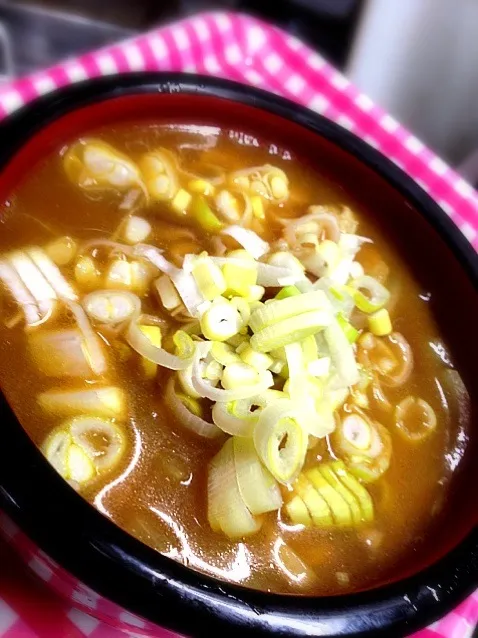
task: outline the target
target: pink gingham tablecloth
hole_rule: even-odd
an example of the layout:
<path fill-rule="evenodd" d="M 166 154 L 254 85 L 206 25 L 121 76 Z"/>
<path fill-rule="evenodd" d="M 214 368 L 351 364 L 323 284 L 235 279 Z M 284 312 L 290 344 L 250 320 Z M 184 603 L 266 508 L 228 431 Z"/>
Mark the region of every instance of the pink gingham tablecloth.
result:
<path fill-rule="evenodd" d="M 367 142 L 384 153 L 416 180 L 438 203 L 457 225 L 474 247 L 478 250 L 478 195 L 473 188 L 394 119 L 377 106 L 323 59 L 299 40 L 270 25 L 248 16 L 223 12 L 202 14 L 148 33 L 123 43 L 105 48 L 2 86 L 0 90 L 0 120 L 35 97 L 59 87 L 97 76 L 140 70 L 162 70 L 183 71 L 223 77 L 256 86 L 282 95 L 324 115 L 360 136 Z M 4 542 L 0 540 L 0 638 L 124 638 L 127 634 L 77 610 L 54 595 L 21 564 Z M 478 590 L 452 612 L 429 628 L 417 633 L 414 638 L 469 638 L 478 620 Z"/>

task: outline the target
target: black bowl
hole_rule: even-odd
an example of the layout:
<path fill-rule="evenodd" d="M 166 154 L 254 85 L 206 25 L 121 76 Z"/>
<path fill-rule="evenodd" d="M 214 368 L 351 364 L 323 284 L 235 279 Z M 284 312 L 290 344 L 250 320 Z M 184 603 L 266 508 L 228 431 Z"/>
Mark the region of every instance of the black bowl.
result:
<path fill-rule="evenodd" d="M 267 594 L 227 584 L 182 566 L 162 556 L 122 531 L 74 492 L 49 465 L 26 434 L 2 394 L 0 398 L 0 505 L 36 545 L 83 583 L 115 603 L 159 625 L 185 634 L 212 636 L 224 632 L 229 636 L 255 635 L 368 636 L 401 636 L 423 627 L 449 611 L 478 585 L 478 534 L 476 496 L 469 487 L 476 485 L 478 464 L 469 462 L 476 453 L 476 435 L 454 484 L 446 516 L 414 559 L 414 569 L 405 566 L 392 582 L 356 594 L 316 598 Z M 1 123 L 0 167 L 0 195 L 3 199 L 33 164 L 64 141 L 86 129 L 116 121 L 154 116 L 161 120 L 182 120 L 223 125 L 235 125 L 299 151 L 348 191 L 354 193 L 364 206 L 382 207 L 388 232 L 407 260 L 417 267 L 424 284 L 442 291 L 433 309 L 476 406 L 474 362 L 478 360 L 477 255 L 447 216 L 418 185 L 390 161 L 349 132 L 305 108 L 256 89 L 221 80 L 188 75 L 137 73 L 89 81 L 45 95 Z M 427 272 L 420 271 L 426 252 Z"/>

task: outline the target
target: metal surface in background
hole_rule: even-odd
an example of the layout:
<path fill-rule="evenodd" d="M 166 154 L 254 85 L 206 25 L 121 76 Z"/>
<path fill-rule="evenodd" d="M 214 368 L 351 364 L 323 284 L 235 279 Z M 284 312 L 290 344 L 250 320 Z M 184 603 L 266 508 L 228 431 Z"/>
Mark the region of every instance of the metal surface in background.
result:
<path fill-rule="evenodd" d="M 132 35 L 134 31 L 126 28 L 72 14 L 64 13 L 40 7 L 28 6 L 1 0 L 0 5 L 0 81 L 15 75 L 23 75 L 38 69 L 47 67 L 70 56 L 80 54 Z"/>

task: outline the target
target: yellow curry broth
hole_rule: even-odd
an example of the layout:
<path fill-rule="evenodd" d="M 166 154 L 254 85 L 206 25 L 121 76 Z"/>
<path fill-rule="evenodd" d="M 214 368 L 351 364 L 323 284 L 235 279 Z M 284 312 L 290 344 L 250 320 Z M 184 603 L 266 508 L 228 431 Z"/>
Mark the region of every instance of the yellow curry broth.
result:
<path fill-rule="evenodd" d="M 405 336 L 414 351 L 415 367 L 410 381 L 399 389 L 383 388 L 393 406 L 410 394 L 420 395 L 433 407 L 439 423 L 435 433 L 425 441 L 411 445 L 396 433 L 392 417 L 371 401 L 371 416 L 390 430 L 393 448 L 390 468 L 377 482 L 369 485 L 376 509 L 375 521 L 358 529 L 325 531 L 292 527 L 282 513 L 269 513 L 259 534 L 237 543 L 211 531 L 206 515 L 206 464 L 220 448 L 220 443 L 198 440 L 184 431 L 163 402 L 163 393 L 168 372 L 160 369 L 157 380 L 145 380 L 137 354 L 126 355 L 119 339 L 108 340 L 109 382 L 125 389 L 128 400 L 128 451 L 119 468 L 94 482 L 82 492 L 87 499 L 120 526 L 154 548 L 187 565 L 223 579 L 270 591 L 319 595 L 360 589 L 393 578 L 397 565 L 413 559 L 413 549 L 430 529 L 435 504 L 440 502 L 444 481 L 450 472 L 444 458 L 451 439 L 450 418 L 441 394 L 444 365 L 428 344 L 441 341 L 427 302 L 427 291 L 420 290 L 410 270 L 373 222 L 382 211 L 360 211 L 350 196 L 284 150 L 272 155 L 268 146 L 237 143 L 242 137 L 223 131 L 212 150 L 194 148 L 204 142 L 203 137 L 165 127 L 140 125 L 101 130 L 95 134 L 137 160 L 138 155 L 159 145 L 172 149 L 191 171 L 206 172 L 214 165 L 231 170 L 270 162 L 284 169 L 290 179 L 291 199 L 282 208 L 268 209 L 266 222 L 257 222 L 255 228 L 268 241 L 278 239 L 282 227 L 274 218 L 305 215 L 309 204 L 350 205 L 360 221 L 358 233 L 374 240 L 375 257 L 364 252 L 357 257 L 366 266 L 380 258 L 389 268 L 387 285 L 396 297 L 392 317 L 394 328 Z M 45 160 L 19 187 L 3 210 L 0 248 L 2 252 L 29 244 L 43 245 L 58 235 L 69 235 L 79 240 L 111 236 L 125 213 L 117 209 L 121 198 L 102 193 L 86 194 L 67 180 L 58 154 Z M 10 403 L 33 440 L 40 445 L 48 433 L 62 421 L 45 415 L 36 405 L 35 395 L 54 386 L 67 388 L 92 387 L 85 381 L 59 381 L 39 376 L 26 352 L 24 328 L 21 322 L 12 329 L 0 328 L 0 381 Z M 167 257 L 175 258 L 187 252 L 211 249 L 210 238 L 191 228 L 185 233 L 163 205 L 143 213 L 154 227 L 150 242 L 165 249 Z M 309 569 L 289 571 L 280 551 L 282 540 L 293 549 Z M 334 458 L 334 449 L 325 439 L 309 452 L 306 468 L 320 460 Z M 14 315 L 14 306 L 4 302 L 3 317 Z M 52 326 L 66 324 L 61 316 Z"/>

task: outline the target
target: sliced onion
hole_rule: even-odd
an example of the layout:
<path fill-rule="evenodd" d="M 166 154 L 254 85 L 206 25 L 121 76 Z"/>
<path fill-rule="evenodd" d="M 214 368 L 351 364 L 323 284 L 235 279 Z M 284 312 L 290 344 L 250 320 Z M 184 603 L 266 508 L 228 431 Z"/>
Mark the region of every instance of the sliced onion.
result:
<path fill-rule="evenodd" d="M 24 252 L 18 251 L 9 255 L 9 260 L 15 269 L 25 286 L 36 300 L 40 311 L 42 315 L 51 315 L 53 301 L 58 298 L 54 290 L 30 258 Z"/>
<path fill-rule="evenodd" d="M 127 329 L 125 337 L 129 345 L 139 354 L 146 359 L 161 366 L 174 370 L 182 370 L 191 365 L 192 358 L 184 359 L 178 356 L 172 354 L 160 347 L 154 346 L 145 334 L 141 330 L 136 320 L 130 323 Z"/>
<path fill-rule="evenodd" d="M 154 247 L 146 245 L 137 245 L 135 248 L 135 255 L 147 259 L 162 272 L 170 276 L 180 296 L 182 301 L 191 315 L 195 317 L 199 316 L 199 307 L 204 303 L 205 299 L 199 290 L 192 274 L 184 269 L 179 269 L 164 258 L 160 251 Z"/>
<path fill-rule="evenodd" d="M 262 520 L 253 516 L 245 504 L 239 490 L 234 459 L 233 441 L 230 437 L 226 442 L 221 450 L 211 461 L 208 474 L 208 519 L 214 531 L 223 531 L 229 538 L 236 540 L 256 533 L 261 528 Z"/>
<path fill-rule="evenodd" d="M 77 300 L 77 295 L 73 289 L 63 276 L 59 269 L 41 248 L 32 248 L 27 250 L 28 255 L 42 273 L 57 294 L 59 298 L 69 299 L 73 301 Z"/>
<path fill-rule="evenodd" d="M 214 439 L 224 434 L 214 423 L 210 423 L 189 411 L 183 403 L 178 397 L 175 390 L 176 379 L 171 376 L 166 387 L 165 399 L 173 414 L 181 425 L 185 428 L 203 438 Z"/>
<path fill-rule="evenodd" d="M 237 225 L 233 225 L 223 229 L 222 233 L 233 238 L 256 259 L 258 259 L 269 251 L 269 244 L 260 238 L 255 232 Z"/>
<path fill-rule="evenodd" d="M 281 399 L 266 407 L 261 413 L 254 431 L 254 443 L 257 451 L 262 461 L 277 481 L 285 484 L 290 483 L 298 474 L 303 466 L 307 444 L 307 437 L 300 424 L 297 407 L 293 402 L 286 399 Z"/>
<path fill-rule="evenodd" d="M 297 239 L 296 235 L 298 229 L 302 226 L 310 224 L 312 228 L 319 238 L 322 232 L 326 231 L 328 239 L 337 243 L 340 238 L 340 232 L 338 223 L 336 217 L 328 211 L 327 207 L 318 206 L 316 207 L 310 207 L 311 213 L 302 217 L 292 221 L 288 220 L 284 233 L 287 240 L 290 246 L 295 246 Z"/>
<path fill-rule="evenodd" d="M 282 504 L 282 496 L 278 484 L 265 467 L 260 463 L 252 438 L 234 437 L 233 441 L 235 466 L 238 486 L 243 501 L 252 514 L 258 515 L 270 511 L 278 510 Z"/>
<path fill-rule="evenodd" d="M 32 358 L 39 371 L 47 376 L 54 377 L 77 377 L 88 378 L 91 374 L 90 360 L 87 356 L 84 339 L 78 329 L 68 329 L 64 330 L 45 330 L 31 334 L 28 341 L 29 349 Z"/>
<path fill-rule="evenodd" d="M 136 244 L 132 250 L 129 246 L 128 249 L 132 252 L 133 256 L 146 259 L 162 272 L 171 276 L 177 274 L 180 270 L 170 262 L 162 255 L 162 251 L 156 247 L 145 244 Z"/>
<path fill-rule="evenodd" d="M 201 397 L 208 398 L 213 401 L 228 402 L 247 398 L 261 393 L 272 386 L 274 382 L 272 375 L 268 370 L 259 372 L 259 379 L 258 383 L 250 386 L 242 386 L 235 389 L 227 390 L 213 387 L 202 378 L 201 371 L 201 360 L 207 356 L 212 345 L 212 342 L 201 342 L 196 344 L 196 351 L 193 359 L 192 380 L 192 385 Z"/>
<path fill-rule="evenodd" d="M 415 442 L 423 441 L 431 435 L 435 430 L 437 426 L 437 419 L 436 414 L 432 407 L 423 399 L 412 396 L 408 396 L 398 404 L 395 410 L 395 424 L 402 437 L 408 441 Z M 419 420 L 415 427 L 409 422 Z"/>
<path fill-rule="evenodd" d="M 18 304 L 22 307 L 27 325 L 31 326 L 38 325 L 43 319 L 35 299 L 25 286 L 18 274 L 12 266 L 5 261 L 0 261 L 0 278 L 5 286 Z"/>
<path fill-rule="evenodd" d="M 99 338 L 93 330 L 85 312 L 80 305 L 73 301 L 65 300 L 77 323 L 78 327 L 84 337 L 85 352 L 92 370 L 96 374 L 100 375 L 105 373 L 107 369 L 107 364 Z"/>
<path fill-rule="evenodd" d="M 383 391 L 380 381 L 376 372 L 373 373 L 372 388 L 372 395 L 376 402 L 379 407 L 385 412 L 391 412 L 393 408 L 392 405 Z"/>
<path fill-rule="evenodd" d="M 126 449 L 126 437 L 122 428 L 117 424 L 111 421 L 95 417 L 88 417 L 78 417 L 70 421 L 69 428 L 73 442 L 84 450 L 99 471 L 107 470 L 120 461 Z"/>
<path fill-rule="evenodd" d="M 381 376 L 384 385 L 391 387 L 397 387 L 406 383 L 410 377 L 413 370 L 414 363 L 413 352 L 408 342 L 402 334 L 397 332 L 394 332 L 388 336 L 388 341 L 399 349 L 401 357 L 398 370 Z"/>

